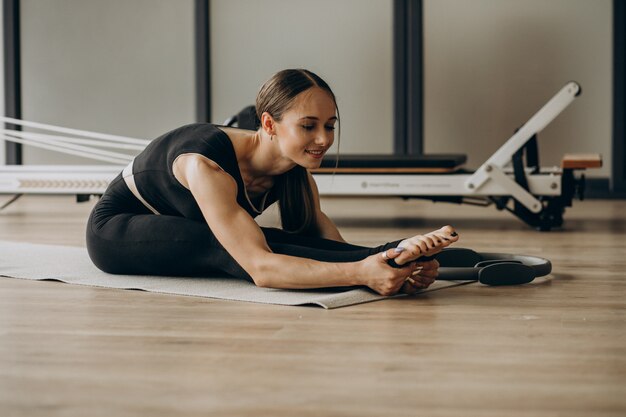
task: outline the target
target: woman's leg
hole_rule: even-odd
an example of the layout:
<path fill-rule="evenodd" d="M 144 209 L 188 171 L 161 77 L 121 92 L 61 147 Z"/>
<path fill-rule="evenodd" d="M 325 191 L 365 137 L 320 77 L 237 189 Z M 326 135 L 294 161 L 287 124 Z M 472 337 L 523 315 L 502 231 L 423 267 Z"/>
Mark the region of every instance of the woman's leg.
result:
<path fill-rule="evenodd" d="M 458 236 L 450 226 L 445 226 L 441 229 L 422 235 L 417 235 L 411 238 L 391 242 L 375 247 L 366 247 L 325 239 L 289 233 L 279 229 L 262 228 L 263 232 L 270 247 L 274 252 L 294 256 L 307 258 L 330 262 L 350 262 L 362 260 L 371 255 L 401 246 L 407 251 L 400 256 L 406 255 L 400 264 L 404 264 L 418 259 L 426 260 L 458 239 Z M 396 262 L 390 261 L 390 265 L 399 266 Z"/>
<path fill-rule="evenodd" d="M 96 266 L 103 271 L 115 274 L 190 276 L 206 275 L 225 273 L 237 277 L 252 280 L 248 273 L 233 259 L 217 240 L 206 224 L 179 217 L 148 214 L 121 213 L 101 218 L 96 207 L 89 220 L 87 231 L 87 246 L 90 257 Z M 315 238 L 288 233 L 278 229 L 263 229 L 268 244 L 273 251 L 277 253 L 329 262 L 351 262 L 361 260 L 372 254 L 397 246 L 397 241 L 374 248 L 365 247 L 319 238 Z"/>
<path fill-rule="evenodd" d="M 273 252 L 293 256 L 312 259 L 329 262 L 353 262 L 361 260 L 373 254 L 378 253 L 397 246 L 401 240 L 399 240 L 375 247 L 367 247 L 350 244 L 317 237 L 313 237 L 289 233 L 279 229 L 271 228 L 261 228 L 264 234 L 267 242 Z"/>
<path fill-rule="evenodd" d="M 116 274 L 188 276 L 206 276 L 224 273 L 252 281 L 251 277 L 240 266 L 226 251 L 214 236 L 206 224 L 180 217 L 146 214 L 116 214 L 108 218 L 103 222 L 95 222 L 93 212 L 87 230 L 87 246 L 89 255 L 96 266 L 103 271 Z"/>

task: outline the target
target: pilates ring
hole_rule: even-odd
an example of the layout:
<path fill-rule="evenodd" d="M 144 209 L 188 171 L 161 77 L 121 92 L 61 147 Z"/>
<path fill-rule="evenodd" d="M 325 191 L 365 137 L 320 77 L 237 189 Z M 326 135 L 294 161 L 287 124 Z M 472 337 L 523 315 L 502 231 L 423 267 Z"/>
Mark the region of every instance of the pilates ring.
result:
<path fill-rule="evenodd" d="M 551 263 L 548 259 L 532 256 L 501 253 L 476 252 L 470 249 L 460 248 L 447 248 L 433 257 L 440 263 L 438 280 L 460 280 L 477 281 L 484 284 L 493 286 L 510 285 L 518 285 L 531 282 L 537 277 L 548 275 L 552 269 Z"/>
<path fill-rule="evenodd" d="M 417 259 L 418 262 L 436 259 L 439 264 L 437 280 L 470 281 L 477 281 L 483 284 L 495 286 L 508 285 L 518 285 L 531 282 L 537 277 L 548 275 L 552 269 L 551 262 L 544 258 L 532 256 L 503 253 L 481 253 L 465 248 L 446 248 L 434 256 L 425 256 Z M 396 264 L 393 259 L 386 258 L 389 265 L 398 268 L 403 267 Z"/>

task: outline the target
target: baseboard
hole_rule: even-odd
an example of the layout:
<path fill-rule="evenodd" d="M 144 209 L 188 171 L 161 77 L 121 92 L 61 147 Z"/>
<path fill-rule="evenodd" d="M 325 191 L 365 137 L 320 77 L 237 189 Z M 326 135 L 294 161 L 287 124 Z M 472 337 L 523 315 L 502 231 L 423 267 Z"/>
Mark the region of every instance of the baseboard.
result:
<path fill-rule="evenodd" d="M 588 199 L 626 199 L 626 192 L 620 191 L 611 190 L 609 178 L 586 178 L 586 184 L 584 196 Z"/>

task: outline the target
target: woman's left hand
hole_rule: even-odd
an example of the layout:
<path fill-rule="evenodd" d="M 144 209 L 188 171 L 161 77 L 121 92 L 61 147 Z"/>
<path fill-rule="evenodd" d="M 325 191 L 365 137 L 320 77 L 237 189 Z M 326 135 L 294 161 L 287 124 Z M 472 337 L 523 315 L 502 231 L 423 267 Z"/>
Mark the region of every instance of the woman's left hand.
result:
<path fill-rule="evenodd" d="M 409 294 L 413 294 L 421 290 L 428 288 L 436 279 L 438 275 L 439 262 L 434 259 L 429 261 L 416 263 L 415 268 L 411 276 L 403 285 L 400 291 L 402 293 Z"/>

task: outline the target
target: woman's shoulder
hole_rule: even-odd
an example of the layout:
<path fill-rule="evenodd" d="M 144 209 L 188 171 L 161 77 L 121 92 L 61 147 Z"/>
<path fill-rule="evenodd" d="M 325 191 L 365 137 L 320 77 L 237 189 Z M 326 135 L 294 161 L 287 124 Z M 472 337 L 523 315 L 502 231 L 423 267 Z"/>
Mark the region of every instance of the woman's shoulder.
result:
<path fill-rule="evenodd" d="M 195 134 L 206 135 L 212 135 L 228 137 L 248 136 L 255 131 L 212 123 L 201 123 L 197 122 L 183 125 L 168 132 L 164 135 L 191 135 Z"/>
<path fill-rule="evenodd" d="M 213 148 L 222 148 L 231 146 L 228 136 L 215 125 L 210 123 L 190 123 L 171 130 L 155 140 L 155 142 L 159 142 L 170 149 L 193 148 L 197 147 L 202 148 L 206 147 Z"/>
<path fill-rule="evenodd" d="M 197 153 L 211 159 L 218 158 L 224 158 L 231 154 L 230 148 L 233 148 L 227 136 L 213 124 L 209 123 L 190 123 L 171 130 L 155 140 L 153 146 L 152 153 L 165 154 L 169 165 L 180 155 L 186 153 Z"/>
<path fill-rule="evenodd" d="M 221 135 L 221 132 L 217 125 L 210 123 L 189 123 L 176 128 L 166 133 L 164 136 L 187 136 L 196 137 L 194 136 L 203 137 L 217 135 Z"/>

